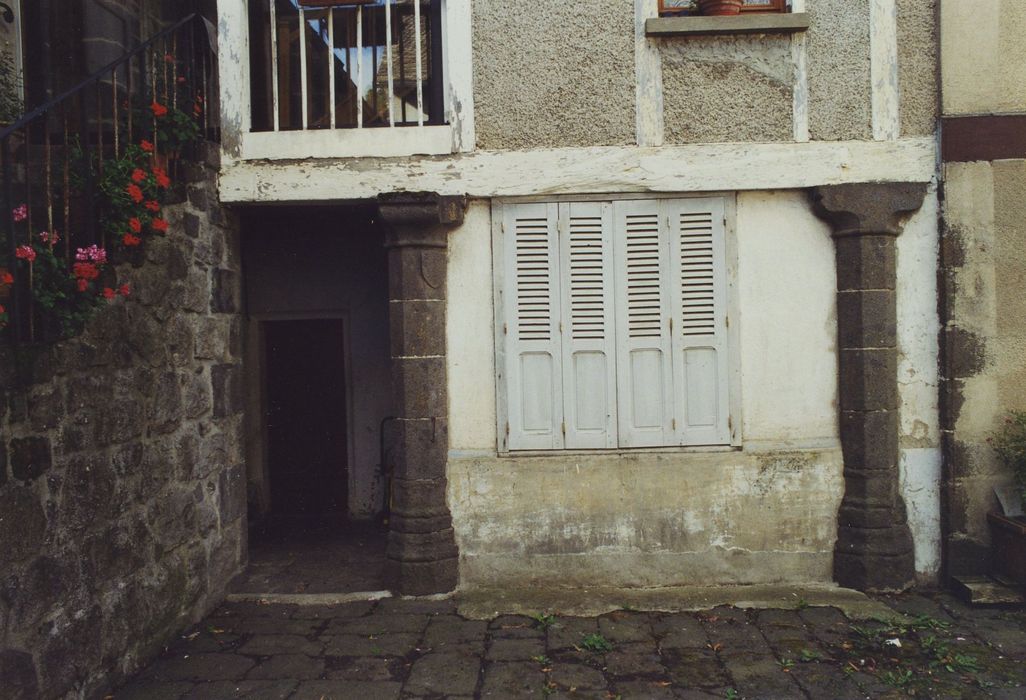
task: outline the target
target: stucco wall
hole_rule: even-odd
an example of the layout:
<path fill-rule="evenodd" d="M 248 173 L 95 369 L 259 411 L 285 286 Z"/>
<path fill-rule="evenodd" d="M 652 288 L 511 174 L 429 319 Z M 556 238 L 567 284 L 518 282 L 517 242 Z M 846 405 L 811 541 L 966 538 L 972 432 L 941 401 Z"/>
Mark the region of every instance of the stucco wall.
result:
<path fill-rule="evenodd" d="M 621 145 L 635 142 L 634 0 L 582 0 L 570 3 L 559 0 L 539 0 L 526 4 L 494 0 L 474 0 L 472 9 L 475 117 L 478 148 L 509 149 L 553 146 Z"/>
<path fill-rule="evenodd" d="M 811 25 L 808 34 L 809 125 L 811 137 L 816 140 L 866 139 L 872 137 L 872 98 L 869 0 L 808 0 L 807 5 Z"/>
<path fill-rule="evenodd" d="M 939 107 L 939 68 L 938 63 L 939 47 L 938 0 L 896 0 L 897 21 L 900 136 L 925 136 L 936 132 Z"/>
<path fill-rule="evenodd" d="M 1018 0 L 981 0 L 973 2 L 941 2 L 943 111 L 945 115 L 1020 112 L 1026 109 L 1026 43 L 1022 39 L 1026 34 L 1026 4 Z"/>
<path fill-rule="evenodd" d="M 665 143 L 687 143 L 745 141 L 789 141 L 794 137 L 792 120 L 794 69 L 790 37 L 761 35 L 757 36 L 694 37 L 685 39 L 657 40 L 662 64 Z"/>
<path fill-rule="evenodd" d="M 752 192 L 738 196 L 736 246 L 739 259 L 732 277 L 741 338 L 740 367 L 744 450 L 647 452 L 519 457 L 496 457 L 495 388 L 490 210 L 487 202 L 472 203 L 464 225 L 450 235 L 448 326 L 449 330 L 450 426 L 449 498 L 462 557 L 461 580 L 465 586 L 542 579 L 554 585 L 586 585 L 597 581 L 625 585 L 830 579 L 837 509 L 843 489 L 836 423 L 835 291 L 832 243 L 824 225 L 812 215 L 803 192 Z"/>

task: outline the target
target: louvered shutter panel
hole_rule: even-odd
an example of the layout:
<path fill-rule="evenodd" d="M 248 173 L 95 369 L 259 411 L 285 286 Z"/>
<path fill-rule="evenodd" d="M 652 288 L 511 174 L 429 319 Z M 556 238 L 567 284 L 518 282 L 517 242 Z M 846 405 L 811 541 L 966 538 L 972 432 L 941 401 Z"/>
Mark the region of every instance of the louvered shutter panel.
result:
<path fill-rule="evenodd" d="M 518 204 L 503 206 L 504 315 L 505 331 L 504 357 L 507 401 L 507 450 L 563 448 L 562 423 L 562 380 L 559 326 L 560 296 L 558 253 L 558 206 L 554 204 Z"/>
<path fill-rule="evenodd" d="M 728 361 L 727 354 L 725 234 L 723 200 L 718 198 L 678 200 L 665 204 L 670 233 L 671 290 L 674 316 L 672 345 L 677 443 L 687 445 L 729 444 Z"/>
<path fill-rule="evenodd" d="M 612 216 L 610 204 L 593 202 L 560 204 L 560 251 L 562 298 L 562 358 L 565 433 L 565 447 L 572 449 L 612 448 L 617 446 L 615 398 L 616 392 L 615 337 L 613 314 Z"/>
<path fill-rule="evenodd" d="M 624 447 L 661 446 L 674 443 L 672 387 L 671 339 L 669 330 L 670 310 L 667 263 L 668 235 L 665 216 L 660 216 L 661 202 L 651 201 L 622 201 L 614 203 L 615 309 L 617 324 L 617 399 L 619 446 Z"/>

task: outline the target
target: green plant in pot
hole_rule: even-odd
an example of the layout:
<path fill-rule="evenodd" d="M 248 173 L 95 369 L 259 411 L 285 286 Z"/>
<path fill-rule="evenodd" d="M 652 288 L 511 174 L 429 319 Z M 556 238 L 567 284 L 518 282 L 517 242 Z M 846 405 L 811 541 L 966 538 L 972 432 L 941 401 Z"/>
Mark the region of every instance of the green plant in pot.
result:
<path fill-rule="evenodd" d="M 1001 430 L 997 431 L 988 441 L 999 459 L 1010 469 L 1015 480 L 1019 509 L 1014 512 L 988 514 L 992 538 L 993 567 L 997 573 L 1026 586 L 1026 516 L 1021 515 L 1026 508 L 1026 411 L 1012 411 L 1007 417 Z"/>

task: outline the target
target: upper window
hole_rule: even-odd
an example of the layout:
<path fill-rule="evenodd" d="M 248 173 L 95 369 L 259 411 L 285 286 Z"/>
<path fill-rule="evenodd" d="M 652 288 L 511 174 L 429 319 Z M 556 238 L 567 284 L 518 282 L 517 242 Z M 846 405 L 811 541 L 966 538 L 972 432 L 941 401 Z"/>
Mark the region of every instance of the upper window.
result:
<path fill-rule="evenodd" d="M 442 0 L 249 0 L 252 131 L 441 125 L 445 123 L 445 91 L 442 73 Z"/>
<path fill-rule="evenodd" d="M 495 246 L 497 286 L 500 450 L 592 449 L 730 444 L 728 385 L 724 202 L 720 197 L 671 200 L 499 204 Z"/>

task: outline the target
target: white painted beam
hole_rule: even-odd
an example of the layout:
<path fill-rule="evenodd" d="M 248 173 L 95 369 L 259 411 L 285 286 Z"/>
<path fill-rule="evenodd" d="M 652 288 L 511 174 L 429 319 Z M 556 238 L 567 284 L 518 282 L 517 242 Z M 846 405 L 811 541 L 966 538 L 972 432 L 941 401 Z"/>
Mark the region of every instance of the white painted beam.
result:
<path fill-rule="evenodd" d="M 814 142 L 793 144 L 712 144 L 656 147 L 605 147 L 550 149 L 507 152 L 484 151 L 447 157 L 371 158 L 235 162 L 221 168 L 220 193 L 223 202 L 257 202 L 336 201 L 372 198 L 381 193 L 399 191 L 426 191 L 482 197 L 614 193 L 664 193 L 807 188 L 818 185 L 876 181 L 929 182 L 935 174 L 936 146 L 931 137 L 889 141 Z"/>
<path fill-rule="evenodd" d="M 218 65 L 220 88 L 220 103 L 222 138 L 222 163 L 230 162 L 239 156 L 240 136 L 249 132 L 251 127 L 249 67 L 249 45 L 247 4 L 245 0 L 218 0 Z"/>

